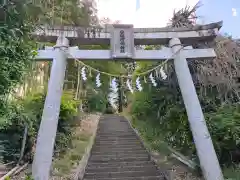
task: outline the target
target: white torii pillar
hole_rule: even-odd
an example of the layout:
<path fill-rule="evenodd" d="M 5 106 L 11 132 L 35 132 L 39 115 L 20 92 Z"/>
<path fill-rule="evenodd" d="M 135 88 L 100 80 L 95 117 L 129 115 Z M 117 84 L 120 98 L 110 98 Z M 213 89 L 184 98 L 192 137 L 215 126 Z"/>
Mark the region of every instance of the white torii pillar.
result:
<path fill-rule="evenodd" d="M 196 147 L 198 156 L 200 161 L 200 165 L 205 179 L 208 180 L 224 180 L 223 176 L 213 144 L 207 127 L 201 107 L 191 75 L 188 66 L 186 59 L 181 52 L 182 45 L 178 38 L 174 38 L 170 40 L 169 44 L 172 49 L 173 53 L 177 53 L 174 59 L 175 70 L 182 95 L 187 113 L 189 122 L 194 140 Z"/>
<path fill-rule="evenodd" d="M 35 154 L 32 168 L 32 172 L 34 180 L 48 180 L 51 167 L 54 147 L 56 134 L 58 125 L 58 121 L 60 109 L 61 99 L 63 88 L 66 67 L 67 61 L 66 62 L 67 57 L 67 53 L 64 51 L 68 50 L 69 45 L 69 41 L 64 37 L 59 37 L 53 51 L 52 50 L 53 56 L 53 60 L 48 88 L 47 95 L 45 101 L 42 117 L 37 139 L 36 150 Z"/>

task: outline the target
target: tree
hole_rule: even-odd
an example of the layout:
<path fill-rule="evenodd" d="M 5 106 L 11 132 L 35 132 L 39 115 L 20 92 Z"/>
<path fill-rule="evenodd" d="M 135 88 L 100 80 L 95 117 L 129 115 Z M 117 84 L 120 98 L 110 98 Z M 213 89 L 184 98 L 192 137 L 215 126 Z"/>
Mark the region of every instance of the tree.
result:
<path fill-rule="evenodd" d="M 239 115 L 239 105 L 234 103 L 239 102 L 239 85 L 238 88 L 236 78 L 239 77 L 239 66 L 237 62 L 240 57 L 240 49 L 236 42 L 226 37 L 219 35 L 214 42 L 206 43 L 208 44 L 197 43 L 192 46 L 197 47 L 207 47 L 214 48 L 217 56 L 213 61 L 188 61 L 188 65 L 199 97 L 214 144 L 220 160 L 221 165 L 225 164 L 232 163 L 230 157 L 239 152 L 239 143 L 235 141 L 235 137 L 240 137 L 240 127 L 235 118 Z M 138 92 L 133 95 L 131 106 L 131 113 L 138 128 L 144 133 L 146 138 L 157 141 L 161 138 L 170 145 L 183 153 L 192 157 L 196 156 L 196 152 L 187 119 L 186 113 L 172 62 L 168 62 L 164 68 L 167 75 L 167 79 L 159 78 L 160 68 L 153 72 L 155 79 L 158 83 L 158 87 L 152 87 L 149 81 L 149 85 L 142 82 L 143 92 Z M 169 26 L 176 27 L 182 26 L 191 28 L 193 26 L 191 13 L 194 13 L 198 7 L 198 4 L 192 9 L 186 8 L 174 13 Z M 145 71 L 156 65 L 156 62 L 137 62 L 136 68 L 134 74 Z M 220 132 L 224 132 L 229 129 L 228 140 L 220 138 L 222 136 Z M 157 144 L 152 145 L 157 148 Z"/>
<path fill-rule="evenodd" d="M 60 25 L 86 26 L 92 25 L 96 24 L 98 20 L 96 14 L 96 5 L 95 0 L 70 0 L 66 1 L 60 0 L 49 0 L 47 1 L 37 0 L 33 3 L 39 7 L 38 12 L 36 12 L 40 15 L 36 17 L 36 21 L 40 23 L 40 24 L 55 25 L 55 26 Z"/>
<path fill-rule="evenodd" d="M 209 42 L 204 44 L 200 43 L 193 45 L 197 48 L 214 48 L 216 53 L 217 53 L 217 57 L 212 61 L 205 60 L 201 61 L 194 61 L 188 62 L 191 72 L 195 75 L 194 82 L 198 88 L 201 93 L 200 94 L 201 97 L 206 97 L 210 94 L 214 94 L 213 103 L 216 103 L 216 98 L 220 100 L 220 104 L 221 103 L 232 101 L 235 102 L 240 100 L 239 91 L 236 83 L 236 78 L 240 76 L 239 66 L 237 65 L 237 61 L 240 57 L 240 48 L 235 41 L 233 41 L 227 34 L 227 37 L 218 35 L 214 42 Z M 173 14 L 173 18 L 172 18 L 170 23 L 172 27 L 178 27 L 182 26 L 191 28 L 193 25 L 192 18 L 197 18 L 196 16 L 192 16 L 200 6 L 198 2 L 193 8 L 187 7 Z M 172 66 L 169 66 L 168 70 L 169 69 L 168 73 L 173 74 L 174 70 Z M 204 93 L 202 92 L 207 92 L 208 94 Z M 216 97 L 216 91 L 218 95 Z M 172 77 L 176 78 L 175 76 Z"/>
<path fill-rule="evenodd" d="M 2 108 L 7 105 L 5 100 L 6 96 L 17 84 L 21 82 L 26 71 L 33 60 L 33 55 L 32 50 L 35 46 L 30 35 L 30 34 L 36 25 L 32 16 L 29 16 L 30 8 L 37 8 L 26 0 L 20 3 L 8 1 L 0 9 L 4 11 L 5 17 L 2 26 L 0 30 L 0 65 L 0 106 L 0 116 L 4 111 Z"/>

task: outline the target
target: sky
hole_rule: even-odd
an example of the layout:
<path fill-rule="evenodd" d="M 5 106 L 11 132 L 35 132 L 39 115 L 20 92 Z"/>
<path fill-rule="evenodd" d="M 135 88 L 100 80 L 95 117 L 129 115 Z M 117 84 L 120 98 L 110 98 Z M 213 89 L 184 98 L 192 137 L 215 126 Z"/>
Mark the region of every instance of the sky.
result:
<path fill-rule="evenodd" d="M 240 0 L 203 0 L 201 1 L 203 5 L 199 10 L 198 9 L 197 15 L 201 16 L 200 20 L 206 23 L 222 20 L 223 20 L 223 26 L 221 30 L 222 32 L 227 33 L 233 36 L 233 37 L 240 38 Z"/>
<path fill-rule="evenodd" d="M 125 24 L 134 24 L 134 27 L 165 27 L 169 20 L 172 16 L 174 10 L 178 10 L 187 5 L 192 6 L 196 4 L 199 0 L 96 0 L 98 8 L 98 17 L 107 17 L 113 20 L 119 20 Z M 227 33 L 231 35 L 235 38 L 240 38 L 240 0 L 201 0 L 202 5 L 197 12 L 197 14 L 200 18 L 199 23 L 208 23 L 215 22 L 223 20 L 223 26 L 221 30 L 222 33 Z"/>

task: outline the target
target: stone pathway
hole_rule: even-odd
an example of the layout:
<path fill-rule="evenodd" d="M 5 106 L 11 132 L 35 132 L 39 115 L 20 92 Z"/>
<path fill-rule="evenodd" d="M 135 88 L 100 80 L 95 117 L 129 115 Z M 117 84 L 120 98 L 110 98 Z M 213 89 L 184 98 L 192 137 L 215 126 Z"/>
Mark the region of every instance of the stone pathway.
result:
<path fill-rule="evenodd" d="M 151 160 L 151 159 L 148 153 L 141 143 L 140 141 L 126 119 L 120 116 L 116 115 L 106 115 L 100 120 L 97 132 L 95 142 L 92 148 L 88 163 L 85 171 L 84 180 L 165 180 L 164 175 Z"/>

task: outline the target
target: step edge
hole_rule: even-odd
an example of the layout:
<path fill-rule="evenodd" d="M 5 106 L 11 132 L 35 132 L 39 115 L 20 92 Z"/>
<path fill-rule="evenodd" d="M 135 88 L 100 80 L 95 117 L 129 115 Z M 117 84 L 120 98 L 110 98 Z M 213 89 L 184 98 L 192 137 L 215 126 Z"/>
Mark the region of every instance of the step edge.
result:
<path fill-rule="evenodd" d="M 79 165 L 77 173 L 75 175 L 74 180 L 82 180 L 84 177 L 85 171 L 88 164 L 89 159 L 91 155 L 91 151 L 94 144 L 97 132 L 97 131 L 99 124 L 100 120 L 101 122 L 102 116 L 101 114 L 100 114 L 97 120 L 96 128 L 93 133 L 90 139 L 88 146 L 85 150 L 84 156 L 81 159 L 79 163 Z"/>

